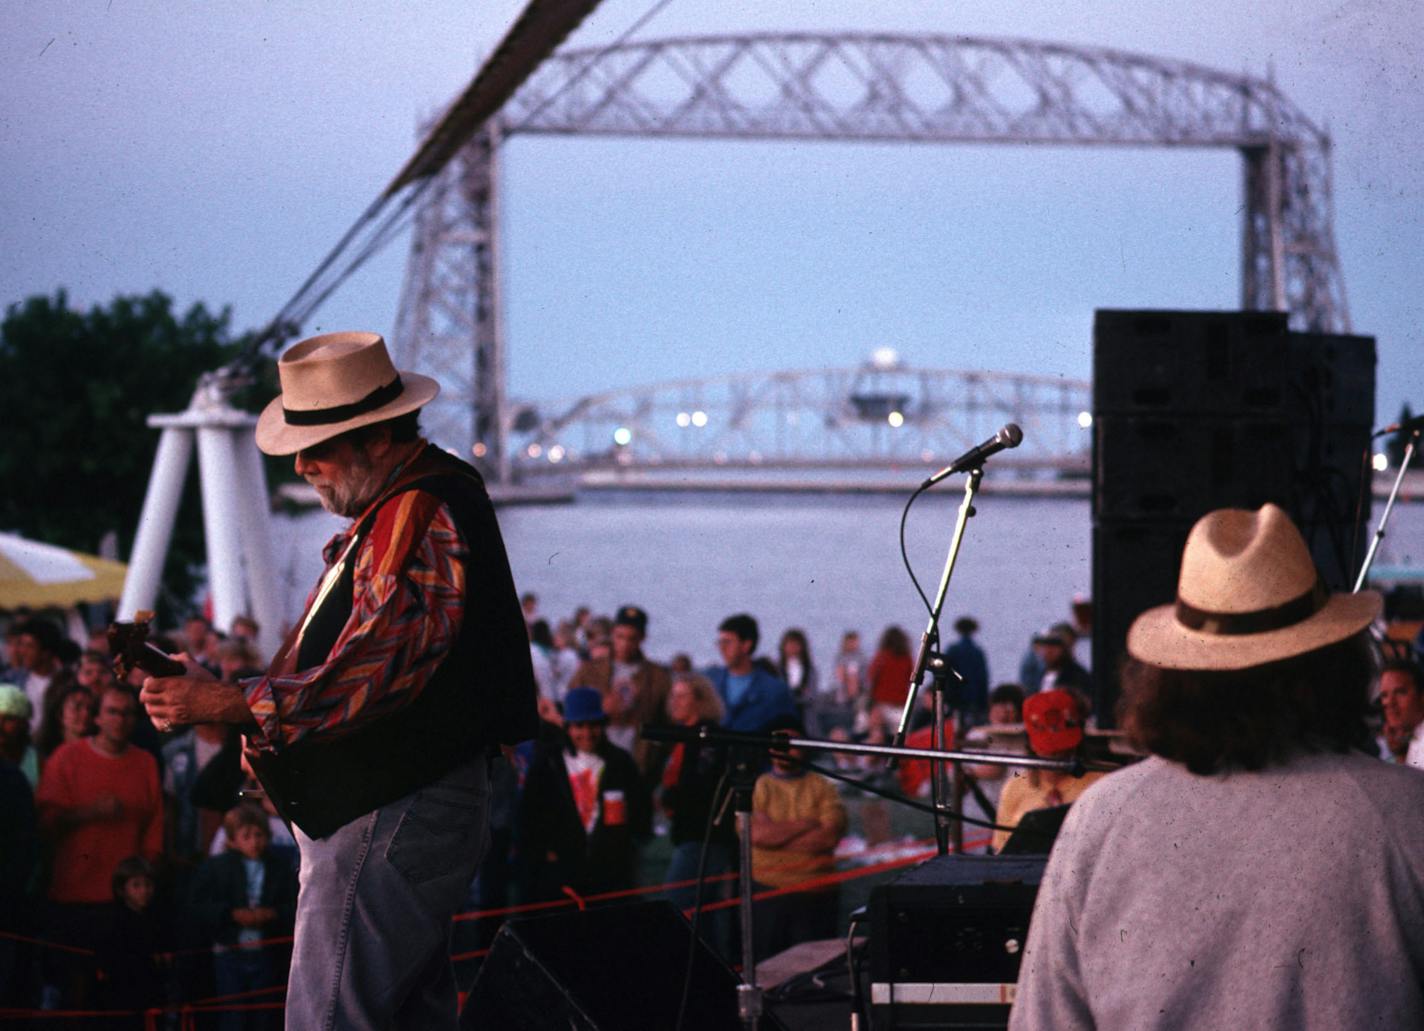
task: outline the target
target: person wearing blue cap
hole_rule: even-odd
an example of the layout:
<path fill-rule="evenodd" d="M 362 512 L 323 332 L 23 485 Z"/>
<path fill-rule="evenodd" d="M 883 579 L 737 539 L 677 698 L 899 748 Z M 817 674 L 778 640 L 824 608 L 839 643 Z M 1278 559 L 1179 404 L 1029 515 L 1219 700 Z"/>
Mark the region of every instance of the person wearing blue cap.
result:
<path fill-rule="evenodd" d="M 525 784 L 515 848 L 528 900 L 559 898 L 566 887 L 584 896 L 628 888 L 633 886 L 637 839 L 649 833 L 650 807 L 647 789 L 630 754 L 607 740 L 607 717 L 599 690 L 581 685 L 571 690 L 565 698 L 563 715 L 566 733 L 562 740 L 537 743 Z"/>

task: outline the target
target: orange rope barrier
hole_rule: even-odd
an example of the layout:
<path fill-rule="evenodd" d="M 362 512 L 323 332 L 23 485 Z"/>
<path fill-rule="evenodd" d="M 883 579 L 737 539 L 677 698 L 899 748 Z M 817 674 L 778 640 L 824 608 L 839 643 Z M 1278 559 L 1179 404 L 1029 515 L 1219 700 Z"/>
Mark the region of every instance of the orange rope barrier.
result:
<path fill-rule="evenodd" d="M 280 1009 L 285 1005 L 282 1001 L 244 1003 L 239 1000 L 286 990 L 286 984 L 143 1010 L 38 1010 L 15 1008 L 0 1009 L 0 1019 L 103 1018 L 143 1015 L 147 1027 L 157 1029 L 157 1018 L 166 1013 L 178 1013 L 183 1029 L 192 1028 L 195 1014 L 231 1011 L 250 1011 Z M 582 896 L 569 886 L 561 888 L 566 898 L 486 910 L 469 911 L 454 915 L 453 923 L 572 906 L 584 911 L 589 904 L 695 886 L 696 878 Z M 783 895 L 824 889 L 844 882 L 899 869 L 922 861 L 935 854 L 925 838 L 908 844 L 924 846 L 907 855 L 810 878 L 783 887 L 766 889 L 752 895 L 755 902 Z M 83 955 L 94 956 L 94 951 L 9 932 L 0 931 L 0 937 Z M 280 936 L 223 948 L 260 948 L 293 942 L 293 936 Z M 703 904 L 702 913 L 737 907 L 740 900 L 733 898 Z M 451 962 L 461 962 L 489 955 L 489 947 L 450 955 Z M 157 954 L 159 959 L 214 951 L 215 945 Z M 704 884 L 736 879 L 737 873 L 725 873 L 704 878 Z M 978 848 L 989 843 L 989 835 L 966 842 L 966 848 Z M 694 909 L 687 908 L 683 915 L 690 916 Z"/>
<path fill-rule="evenodd" d="M 52 949 L 81 955 L 92 956 L 96 955 L 95 951 L 90 949 L 67 945 L 10 932 L 0 931 L 0 937 Z"/>

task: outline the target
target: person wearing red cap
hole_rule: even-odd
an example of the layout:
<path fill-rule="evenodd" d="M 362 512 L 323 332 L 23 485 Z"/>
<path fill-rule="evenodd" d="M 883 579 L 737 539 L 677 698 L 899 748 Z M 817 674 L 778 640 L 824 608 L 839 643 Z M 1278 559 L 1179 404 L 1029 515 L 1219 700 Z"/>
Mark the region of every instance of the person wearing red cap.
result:
<path fill-rule="evenodd" d="M 1029 812 L 1074 803 L 1089 786 L 1107 774 L 1091 771 L 1079 777 L 1063 771 L 1030 769 L 1015 772 L 1003 788 L 995 821 L 1000 827 L 994 832 L 992 846 L 996 852 L 1001 850 L 1024 815 Z M 1082 742 L 1084 716 L 1080 697 L 1066 689 L 1052 689 L 1031 695 L 1023 703 L 1023 717 L 1032 751 L 1042 758 L 1061 759 L 1073 757 Z"/>

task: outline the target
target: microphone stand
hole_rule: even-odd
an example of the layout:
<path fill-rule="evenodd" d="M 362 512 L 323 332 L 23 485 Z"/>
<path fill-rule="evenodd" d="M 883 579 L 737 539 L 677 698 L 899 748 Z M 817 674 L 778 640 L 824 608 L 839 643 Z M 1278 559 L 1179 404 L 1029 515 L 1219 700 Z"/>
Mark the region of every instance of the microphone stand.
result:
<path fill-rule="evenodd" d="M 958 677 L 938 651 L 939 635 L 938 626 L 950 581 L 969 518 L 975 514 L 974 501 L 982 480 L 983 468 L 982 463 L 970 469 L 937 593 L 933 603 L 927 627 L 922 637 L 909 691 L 892 744 L 896 748 L 903 746 L 919 694 L 929 680 L 933 694 L 932 742 L 934 749 L 944 752 L 947 743 L 945 739 L 946 691 L 944 681 L 946 671 Z M 951 787 L 947 782 L 944 760 L 931 759 L 931 795 L 938 855 L 948 854 L 951 842 L 951 812 L 949 798 Z M 962 841 L 962 824 L 953 820 L 959 829 L 954 836 L 957 843 Z"/>
<path fill-rule="evenodd" d="M 752 861 L 752 820 L 754 788 L 759 775 L 762 750 L 744 743 L 733 745 L 729 753 L 729 777 L 735 815 L 735 827 L 739 840 L 739 899 L 742 978 L 736 989 L 738 1016 L 746 1031 L 757 1031 L 763 1010 L 762 989 L 756 984 L 756 963 L 754 945 Z"/>
<path fill-rule="evenodd" d="M 1386 533 L 1386 527 L 1401 488 L 1403 479 L 1412 462 L 1421 434 L 1421 428 L 1416 428 L 1410 434 L 1399 469 L 1380 520 L 1351 593 L 1358 593 L 1364 585 L 1380 544 Z"/>

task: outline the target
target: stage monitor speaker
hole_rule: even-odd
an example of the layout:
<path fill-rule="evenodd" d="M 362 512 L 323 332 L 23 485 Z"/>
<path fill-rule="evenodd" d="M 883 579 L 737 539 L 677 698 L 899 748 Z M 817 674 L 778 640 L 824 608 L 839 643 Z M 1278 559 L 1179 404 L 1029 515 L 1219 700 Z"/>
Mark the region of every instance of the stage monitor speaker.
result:
<path fill-rule="evenodd" d="M 873 1029 L 1006 1027 L 1032 910 L 1047 857 L 943 855 L 927 861 L 891 882 L 872 889 L 870 949 L 872 1025 Z"/>
<path fill-rule="evenodd" d="M 478 972 L 462 1014 L 461 1027 L 467 1031 L 538 1031 L 554 1027 L 570 1031 L 668 1031 L 675 1026 L 690 938 L 688 922 L 666 901 L 649 901 L 507 920 Z M 699 940 L 694 960 L 692 985 L 684 1025 L 686 1031 L 739 1031 L 736 992 L 739 978 Z M 761 1022 L 762 1031 L 778 1031 L 782 1026 L 767 1014 Z"/>
<path fill-rule="evenodd" d="M 1368 543 L 1371 502 L 1367 461 L 1374 410 L 1375 348 L 1373 338 L 1289 332 L 1284 314 L 1247 312 L 1099 311 L 1094 322 L 1093 588 L 1094 616 L 1092 666 L 1097 689 L 1096 714 L 1101 726 L 1113 726 L 1118 693 L 1117 674 L 1128 626 L 1146 608 L 1173 601 L 1181 550 L 1191 525 L 1205 513 L 1220 507 L 1256 508 L 1269 501 L 1285 509 L 1301 529 L 1327 587 L 1348 589 Z"/>

